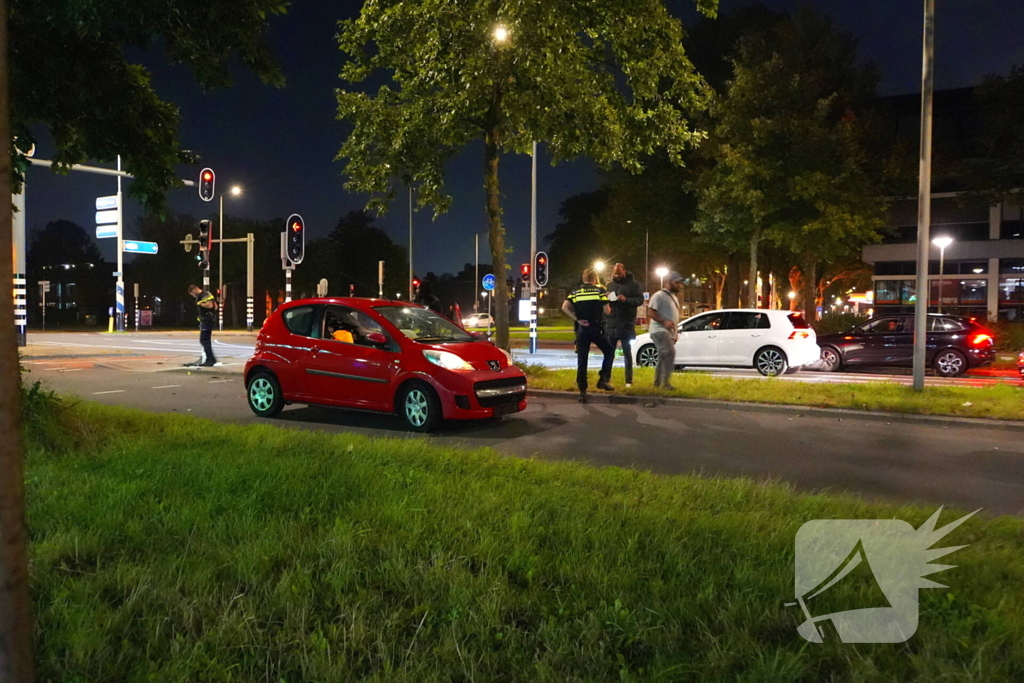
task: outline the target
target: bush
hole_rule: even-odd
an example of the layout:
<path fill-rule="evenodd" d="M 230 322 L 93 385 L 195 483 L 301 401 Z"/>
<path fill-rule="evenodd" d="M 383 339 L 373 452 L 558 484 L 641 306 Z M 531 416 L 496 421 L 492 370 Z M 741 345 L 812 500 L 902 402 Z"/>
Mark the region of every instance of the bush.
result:
<path fill-rule="evenodd" d="M 995 321 L 997 322 L 982 323 L 994 333 L 997 351 L 1008 353 L 1017 353 L 1024 349 L 1024 323 L 1020 323 L 1004 321 Z"/>
<path fill-rule="evenodd" d="M 833 334 L 843 332 L 867 320 L 869 316 L 851 313 L 832 313 L 824 316 L 818 321 L 813 326 L 817 335 Z"/>

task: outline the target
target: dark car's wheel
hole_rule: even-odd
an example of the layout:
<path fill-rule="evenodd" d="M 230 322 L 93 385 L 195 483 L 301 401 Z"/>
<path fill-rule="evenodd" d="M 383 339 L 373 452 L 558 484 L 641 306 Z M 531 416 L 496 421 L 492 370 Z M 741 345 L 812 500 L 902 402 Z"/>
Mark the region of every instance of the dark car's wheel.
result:
<path fill-rule="evenodd" d="M 657 348 L 652 344 L 646 344 L 639 349 L 637 353 L 637 367 L 654 367 L 657 365 L 658 355 Z"/>
<path fill-rule="evenodd" d="M 247 399 L 250 408 L 257 416 L 271 418 L 280 413 L 284 405 L 284 400 L 279 383 L 274 375 L 268 372 L 257 372 L 250 378 L 247 390 Z"/>
<path fill-rule="evenodd" d="M 410 429 L 419 432 L 428 432 L 437 428 L 442 420 L 442 410 L 440 401 L 435 391 L 428 385 L 422 382 L 414 382 L 405 386 L 399 395 L 396 405 L 396 410 Z"/>
<path fill-rule="evenodd" d="M 954 349 L 947 349 L 938 353 L 933 362 L 934 367 L 937 374 L 942 377 L 955 377 L 964 374 L 968 368 L 967 360 L 964 354 Z"/>
<path fill-rule="evenodd" d="M 840 370 L 842 366 L 842 360 L 838 351 L 832 347 L 821 347 L 821 370 L 828 372 L 835 372 Z"/>
<path fill-rule="evenodd" d="M 767 347 L 758 351 L 754 359 L 754 365 L 758 372 L 764 376 L 771 377 L 777 376 L 786 372 L 788 366 L 788 362 L 784 353 L 779 349 L 775 347 Z"/>

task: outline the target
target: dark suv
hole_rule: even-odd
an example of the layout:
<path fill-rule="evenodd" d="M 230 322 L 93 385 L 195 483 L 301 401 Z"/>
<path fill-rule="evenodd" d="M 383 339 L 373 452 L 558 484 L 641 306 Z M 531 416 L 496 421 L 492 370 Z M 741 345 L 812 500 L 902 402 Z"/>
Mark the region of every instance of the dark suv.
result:
<path fill-rule="evenodd" d="M 912 366 L 914 315 L 893 315 L 875 317 L 843 333 L 817 336 L 817 342 L 821 349 L 821 368 L 827 371 L 835 371 L 851 366 Z M 990 364 L 996 358 L 993 334 L 973 319 L 941 314 L 928 314 L 929 327 L 926 342 L 926 362 L 939 376 L 952 377 L 961 375 L 969 369 Z"/>

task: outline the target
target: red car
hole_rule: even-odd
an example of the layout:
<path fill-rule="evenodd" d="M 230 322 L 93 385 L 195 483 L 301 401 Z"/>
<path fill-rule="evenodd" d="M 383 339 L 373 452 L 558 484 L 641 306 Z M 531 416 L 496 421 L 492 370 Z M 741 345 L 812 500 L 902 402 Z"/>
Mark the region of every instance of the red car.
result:
<path fill-rule="evenodd" d="M 254 353 L 244 368 L 248 402 L 254 413 L 262 417 L 275 417 L 287 403 L 303 403 L 398 414 L 413 431 L 432 431 L 444 419 L 485 419 L 522 411 L 526 406 L 526 377 L 507 352 L 475 336 L 427 308 L 399 301 L 356 298 L 320 298 L 294 301 L 280 306 L 265 322 L 259 334 Z"/>

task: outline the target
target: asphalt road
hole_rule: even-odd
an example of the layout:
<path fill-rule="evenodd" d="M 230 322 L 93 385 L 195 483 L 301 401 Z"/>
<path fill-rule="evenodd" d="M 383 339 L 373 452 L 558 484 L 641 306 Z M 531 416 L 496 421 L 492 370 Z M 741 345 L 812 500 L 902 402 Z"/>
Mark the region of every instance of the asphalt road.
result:
<path fill-rule="evenodd" d="M 437 436 L 423 437 L 405 432 L 397 418 L 291 405 L 271 423 L 285 427 L 401 438 L 426 438 L 436 443 L 491 448 L 508 454 L 557 460 L 580 459 L 594 464 L 636 468 L 660 472 L 780 479 L 802 490 L 848 491 L 870 498 L 981 508 L 992 514 L 1023 514 L 1024 506 L 1024 432 L 1001 428 L 968 427 L 951 423 L 917 422 L 805 414 L 799 410 L 762 411 L 753 409 L 668 405 L 654 407 L 594 403 L 583 406 L 567 399 L 532 398 L 526 412 L 497 421 L 455 425 Z M 230 366 L 188 374 L 178 367 L 182 351 L 176 344 L 195 344 L 186 338 L 137 343 L 157 345 L 160 355 L 121 355 L 111 348 L 106 355 L 37 354 L 29 360 L 32 379 L 42 379 L 48 387 L 89 400 L 159 412 L 179 412 L 244 425 L 260 421 L 248 409 L 238 368 Z M 224 339 L 223 358 L 233 364 L 246 355 Z M 118 337 L 120 344 L 135 344 Z"/>
<path fill-rule="evenodd" d="M 74 358 L 105 359 L 113 361 L 115 356 L 122 356 L 119 361 L 137 368 L 163 369 L 196 359 L 199 355 L 198 332 L 152 332 L 111 335 L 98 333 L 30 333 L 28 354 L 45 359 L 64 359 L 71 363 Z M 845 383 L 890 382 L 909 384 L 913 381 L 907 369 L 827 373 L 803 370 L 795 374 L 781 376 L 781 380 L 817 383 Z M 214 332 L 214 353 L 229 367 L 242 365 L 251 354 L 254 346 L 254 335 L 236 332 L 218 333 Z M 576 358 L 571 348 L 549 348 L 532 355 L 520 348 L 513 351 L 517 360 L 558 368 L 576 368 Z M 1024 383 L 1012 374 L 1008 377 L 969 376 L 951 379 L 928 376 L 925 383 L 935 386 L 983 386 L 996 382 L 1006 382 L 1019 385 Z M 700 372 L 711 372 L 719 376 L 754 379 L 761 377 L 754 369 L 700 368 Z M 600 368 L 600 355 L 592 354 L 590 358 L 591 370 Z M 616 359 L 616 367 L 620 367 L 624 361 Z M 691 368 L 682 372 L 699 371 Z"/>

